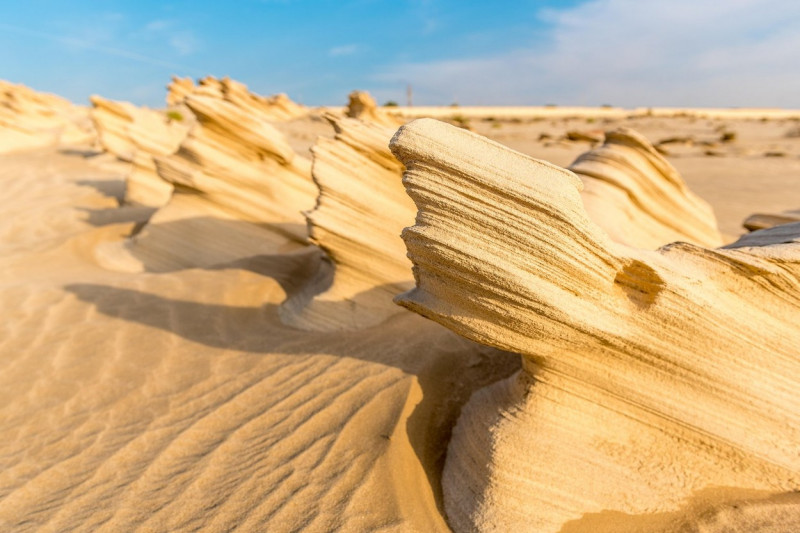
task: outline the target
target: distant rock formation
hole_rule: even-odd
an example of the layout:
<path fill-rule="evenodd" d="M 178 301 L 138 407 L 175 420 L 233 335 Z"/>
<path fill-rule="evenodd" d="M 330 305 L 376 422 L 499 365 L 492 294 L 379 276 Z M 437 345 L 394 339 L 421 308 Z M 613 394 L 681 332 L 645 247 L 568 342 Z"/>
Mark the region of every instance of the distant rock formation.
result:
<path fill-rule="evenodd" d="M 336 131 L 335 139 L 320 138 L 313 148 L 313 177 L 319 189 L 317 205 L 307 216 L 311 242 L 318 245 L 327 255 L 315 280 L 300 293 L 285 303 L 281 311 L 285 322 L 301 328 L 319 330 L 357 329 L 374 325 L 399 311 L 392 303 L 393 295 L 411 288 L 410 263 L 406 257 L 404 244 L 399 236 L 402 228 L 413 223 L 416 210 L 413 203 L 404 192 L 402 181 L 403 166 L 389 151 L 388 144 L 395 130 L 376 123 L 328 115 Z"/>
<path fill-rule="evenodd" d="M 391 143 L 392 152 L 408 167 L 403 180 L 418 209 L 416 224 L 402 233 L 414 266 L 415 288 L 397 298 L 398 303 L 472 340 L 522 354 L 523 368 L 518 375 L 478 391 L 465 406 L 451 440 L 443 478 L 446 514 L 455 531 L 559 531 L 566 523 L 600 511 L 633 514 L 674 512 L 705 488 L 726 487 L 777 492 L 800 488 L 800 352 L 800 223 L 753 233 L 721 250 L 679 242 L 648 252 L 613 240 L 586 212 L 579 192 L 584 185 L 574 173 L 518 153 L 469 132 L 425 118 L 402 127 Z"/>
<path fill-rule="evenodd" d="M 314 206 L 317 190 L 311 178 L 311 162 L 293 151 L 282 134 L 270 125 L 268 115 L 217 96 L 196 92 L 186 97 L 183 103 L 196 118 L 197 122 L 174 154 L 154 158 L 158 175 L 175 189 L 169 203 L 157 211 L 142 230 L 125 243 L 125 255 L 118 250 L 102 254 L 101 259 L 106 266 L 117 269 L 162 271 L 215 265 L 261 254 L 289 252 L 304 247 L 307 239 L 306 222 L 302 212 Z"/>
<path fill-rule="evenodd" d="M 200 80 L 196 87 L 190 78 L 180 78 L 174 77 L 168 88 L 167 103 L 172 106 L 182 104 L 188 95 L 201 95 L 221 99 L 257 116 L 273 122 L 291 120 L 308 114 L 309 110 L 305 107 L 294 102 L 284 94 L 279 94 L 269 97 L 265 97 L 251 92 L 245 84 L 226 77 L 219 79 L 209 76 Z"/>
<path fill-rule="evenodd" d="M 0 80 L 0 153 L 60 144 L 78 144 L 92 142 L 94 134 L 86 109 L 75 105 L 60 97 L 50 94 L 37 92 L 23 85 L 19 85 Z"/>
<path fill-rule="evenodd" d="M 778 213 L 757 213 L 750 216 L 743 222 L 743 227 L 749 231 L 753 231 L 770 228 L 776 226 L 796 222 L 800 222 L 800 210 L 791 210 Z"/>
<path fill-rule="evenodd" d="M 594 221 L 615 241 L 639 248 L 654 248 L 675 241 L 683 241 L 709 247 L 721 246 L 722 241 L 713 212 L 708 204 L 690 191 L 675 168 L 662 156 L 644 136 L 628 128 L 606 132 L 604 144 L 581 155 L 568 167 L 583 181 L 582 200 L 590 219 Z"/>
<path fill-rule="evenodd" d="M 126 180 L 125 202 L 130 204 L 157 207 L 165 205 L 171 197 L 173 186 L 162 179 L 157 175 L 154 157 L 170 155 L 176 151 L 187 134 L 189 127 L 183 115 L 170 116 L 162 112 L 135 106 L 127 102 L 116 102 L 94 95 L 90 99 L 93 105 L 91 116 L 96 128 L 101 146 L 120 160 L 132 163 L 132 169 Z"/>
<path fill-rule="evenodd" d="M 371 122 L 390 127 L 397 128 L 404 122 L 379 108 L 369 92 L 362 91 L 354 91 L 349 94 L 349 101 L 346 113 L 348 117 L 357 118 L 366 122 Z"/>
<path fill-rule="evenodd" d="M 195 85 L 193 79 L 189 77 L 181 78 L 173 75 L 171 83 L 167 87 L 167 91 L 166 102 L 168 106 L 177 106 L 181 104 L 187 95 L 189 95 L 195 89 Z"/>

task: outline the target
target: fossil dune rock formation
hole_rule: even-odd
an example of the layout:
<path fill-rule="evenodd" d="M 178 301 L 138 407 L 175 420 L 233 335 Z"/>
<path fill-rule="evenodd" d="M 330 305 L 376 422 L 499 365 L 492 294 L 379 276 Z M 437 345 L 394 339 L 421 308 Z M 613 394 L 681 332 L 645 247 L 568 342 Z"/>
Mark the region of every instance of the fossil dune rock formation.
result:
<path fill-rule="evenodd" d="M 415 288 L 397 298 L 398 303 L 470 339 L 522 354 L 523 369 L 518 375 L 477 392 L 463 410 L 449 446 L 443 479 L 446 514 L 455 531 L 559 531 L 567 523 L 600 512 L 638 514 L 675 512 L 699 494 L 720 487 L 770 492 L 792 491 L 800 488 L 800 396 L 800 223 L 757 232 L 720 250 L 679 242 L 651 251 L 614 241 L 587 212 L 579 192 L 583 184 L 573 172 L 528 157 L 469 132 L 425 118 L 402 127 L 392 140 L 392 151 L 407 168 L 403 181 L 418 210 L 416 224 L 402 233 L 414 266 Z"/>
<path fill-rule="evenodd" d="M 176 151 L 187 134 L 188 126 L 183 120 L 175 120 L 158 111 L 135 106 L 127 102 L 116 102 L 94 95 L 90 99 L 93 105 L 91 116 L 97 130 L 101 146 L 122 161 L 132 163 L 132 168 L 126 179 L 125 201 L 130 204 L 157 207 L 165 205 L 171 197 L 173 186 L 159 177 L 156 171 L 154 157 L 170 155 Z"/>
<path fill-rule="evenodd" d="M 778 213 L 757 213 L 750 216 L 743 222 L 743 227 L 748 230 L 752 231 L 770 228 L 778 225 L 787 224 L 795 222 L 800 222 L 800 209 L 796 210 L 790 210 Z"/>
<path fill-rule="evenodd" d="M 349 94 L 349 101 L 346 113 L 348 117 L 355 118 L 365 121 L 380 124 L 389 127 L 398 128 L 403 122 L 403 121 L 391 115 L 378 107 L 375 101 L 369 93 L 364 91 L 354 91 Z"/>
<path fill-rule="evenodd" d="M 674 167 L 640 134 L 628 128 L 606 132 L 604 144 L 583 154 L 568 168 L 580 177 L 584 185 L 581 196 L 588 215 L 615 241 L 639 248 L 654 248 L 678 240 L 709 247 L 721 246 L 722 241 L 713 212 L 708 204 L 690 191 Z"/>
<path fill-rule="evenodd" d="M 88 142 L 95 136 L 85 108 L 79 107 L 60 97 L 50 94 L 37 92 L 23 85 L 19 85 L 0 80 L 0 153 L 59 144 L 76 144 Z"/>
<path fill-rule="evenodd" d="M 173 106 L 181 105 L 189 95 L 201 95 L 215 98 L 229 102 L 247 112 L 273 122 L 291 120 L 308 114 L 309 110 L 305 107 L 292 101 L 285 93 L 267 97 L 251 92 L 246 85 L 228 77 L 218 79 L 212 76 L 208 76 L 199 80 L 195 86 L 190 78 L 181 78 L 173 77 L 172 82 L 168 85 L 167 104 Z"/>
<path fill-rule="evenodd" d="M 399 236 L 402 228 L 412 223 L 416 210 L 413 203 L 404 192 L 402 181 L 403 167 L 387 148 L 395 129 L 351 118 L 339 118 L 329 115 L 328 119 L 336 130 L 335 139 L 320 138 L 312 149 L 313 155 L 312 175 L 320 191 L 316 206 L 307 216 L 310 240 L 325 252 L 326 257 L 316 278 L 300 293 L 285 303 L 281 311 L 285 321 L 298 327 L 319 330 L 360 329 L 377 323 L 398 312 L 398 307 L 392 304 L 393 295 L 411 288 L 410 264 L 405 254 L 405 247 Z"/>
<path fill-rule="evenodd" d="M 313 208 L 317 190 L 311 179 L 311 161 L 295 153 L 282 134 L 269 123 L 270 117 L 253 107 L 243 107 L 231 100 L 198 91 L 185 97 L 183 103 L 197 120 L 174 154 L 154 157 L 156 169 L 161 179 L 175 189 L 168 204 L 158 210 L 143 229 L 122 245 L 124 250 L 102 250 L 99 259 L 109 268 L 138 271 L 142 269 L 160 271 L 200 266 L 209 266 L 259 254 L 289 252 L 304 247 L 307 237 L 306 223 L 302 211 Z M 194 237 L 187 243 L 186 234 Z M 230 86 L 230 81 L 220 84 Z"/>

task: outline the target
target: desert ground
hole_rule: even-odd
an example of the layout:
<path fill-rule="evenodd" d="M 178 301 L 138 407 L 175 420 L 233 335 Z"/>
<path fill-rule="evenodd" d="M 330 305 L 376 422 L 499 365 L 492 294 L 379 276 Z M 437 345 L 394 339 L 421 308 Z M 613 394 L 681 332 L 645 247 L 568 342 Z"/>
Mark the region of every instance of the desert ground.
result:
<path fill-rule="evenodd" d="M 193 96 L 191 85 L 182 92 L 171 88 L 172 106 L 187 125 L 167 150 L 167 132 L 149 145 L 124 128 L 112 132 L 125 149 L 109 150 L 109 127 L 76 106 L 56 119 L 47 100 L 0 116 L 0 251 L 0 437 L 0 530 L 9 531 L 433 531 L 503 530 L 502 523 L 482 518 L 467 526 L 449 522 L 443 476 L 449 446 L 463 408 L 478 391 L 519 379 L 528 368 L 511 341 L 486 342 L 392 303 L 392 298 L 415 286 L 400 231 L 415 224 L 417 208 L 403 193 L 401 164 L 391 159 L 388 142 L 395 130 L 418 115 L 429 115 L 561 168 L 603 144 L 604 132 L 630 127 L 651 142 L 678 172 L 689 189 L 712 207 L 723 245 L 747 233 L 742 224 L 751 214 L 783 215 L 800 209 L 800 112 L 679 110 L 533 109 L 510 113 L 495 109 L 441 108 L 436 111 L 382 108 L 347 118 L 347 108 L 300 109 L 269 115 L 267 102 L 234 99 L 234 91 Z M 733 486 L 693 477 L 676 501 L 639 504 L 637 489 L 612 473 L 581 481 L 590 500 L 593 489 L 625 494 L 623 506 L 568 509 L 556 526 L 531 526 L 531 531 L 790 531 L 800 528 L 800 464 L 779 464 L 797 475 L 780 478 L 768 469 Z M 783 389 L 774 391 L 775 404 L 740 412 L 746 426 L 756 412 L 783 422 L 790 437 L 798 433 L 799 399 Z M 386 203 L 369 181 L 345 183 L 348 172 L 369 178 L 372 167 L 391 182 Z M 674 466 L 645 468 L 649 476 L 685 476 L 694 467 L 677 451 Z M 730 437 L 731 448 L 778 464 L 760 445 L 743 444 Z M 138 201 L 130 200 L 132 168 L 159 190 L 144 187 Z M 276 176 L 293 186 L 263 193 L 259 184 Z M 550 487 L 549 498 L 571 503 L 569 488 Z M 715 411 L 699 392 L 696 408 L 712 419 Z M 248 115 L 225 122 L 227 110 L 248 105 Z M 788 362 L 782 369 L 789 388 L 799 376 Z M 772 340 L 751 339 L 769 356 Z M 709 470 L 737 468 L 716 458 Z M 541 457 L 520 454 L 519 463 L 536 463 Z M 532 420 L 526 432 L 546 431 Z M 163 186 L 161 175 L 180 176 Z M 745 393 L 727 390 L 732 402 Z M 735 279 L 724 298 L 738 291 Z M 691 401 L 692 388 L 679 392 Z"/>

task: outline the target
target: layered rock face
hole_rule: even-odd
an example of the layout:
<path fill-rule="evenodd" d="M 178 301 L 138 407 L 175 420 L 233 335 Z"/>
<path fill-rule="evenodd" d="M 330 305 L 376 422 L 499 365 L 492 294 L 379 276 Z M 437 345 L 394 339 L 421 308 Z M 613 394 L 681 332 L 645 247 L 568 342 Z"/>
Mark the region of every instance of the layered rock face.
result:
<path fill-rule="evenodd" d="M 77 144 L 91 141 L 95 136 L 85 108 L 79 107 L 60 97 L 50 94 L 37 92 L 23 85 L 18 85 L 0 80 L 0 153 L 60 144 Z"/>
<path fill-rule="evenodd" d="M 170 270 L 198 266 L 209 266 L 255 255 L 287 252 L 303 246 L 307 238 L 306 223 L 301 211 L 313 208 L 317 190 L 311 179 L 311 162 L 295 153 L 281 133 L 268 123 L 268 116 L 211 95 L 192 93 L 182 102 L 198 120 L 174 154 L 154 158 L 158 176 L 175 189 L 168 204 L 155 213 L 148 224 L 125 245 L 136 260 L 107 266 L 126 269 Z M 187 243 L 186 234 L 194 237 Z"/>
<path fill-rule="evenodd" d="M 115 102 L 95 95 L 90 98 L 93 105 L 91 116 L 97 130 L 101 146 L 120 160 L 131 163 L 132 168 L 126 179 L 126 204 L 159 207 L 165 205 L 171 197 L 173 186 L 158 176 L 154 158 L 173 154 L 187 135 L 190 121 L 184 119 L 182 114 L 176 115 L 172 118 L 165 113 L 145 108 L 138 107 L 126 102 Z"/>
<path fill-rule="evenodd" d="M 368 122 L 372 122 L 396 129 L 404 122 L 379 108 L 370 94 L 364 91 L 354 91 L 349 94 L 349 101 L 346 113 L 348 117 L 355 118 Z"/>
<path fill-rule="evenodd" d="M 568 523 L 605 510 L 632 515 L 675 511 L 700 493 L 717 487 L 786 492 L 800 488 L 800 459 L 796 453 L 800 430 L 800 265 L 800 223 L 757 232 L 720 250 L 679 242 L 651 251 L 613 241 L 602 227 L 619 215 L 595 210 L 590 218 L 579 193 L 584 183 L 572 172 L 528 157 L 466 131 L 424 118 L 401 128 L 392 141 L 392 152 L 408 167 L 403 180 L 418 209 L 416 225 L 403 232 L 417 287 L 397 298 L 398 303 L 472 340 L 522 354 L 524 368 L 518 375 L 477 392 L 463 410 L 450 444 L 443 479 L 447 518 L 456 531 L 559 531 Z M 699 233 L 677 229 L 700 240 L 714 235 L 706 224 Z M 666 205 L 645 207 L 649 213 L 664 212 Z M 682 212 L 693 212 L 690 200 Z"/>
<path fill-rule="evenodd" d="M 775 226 L 797 222 L 800 222 L 800 209 L 776 213 L 757 213 L 750 216 L 743 222 L 743 227 L 749 231 L 753 231 L 770 228 Z"/>
<path fill-rule="evenodd" d="M 168 88 L 167 103 L 173 107 L 182 104 L 189 95 L 212 97 L 229 102 L 245 111 L 270 121 L 282 121 L 294 119 L 308 114 L 308 109 L 294 102 L 284 94 L 279 94 L 267 97 L 250 92 L 246 85 L 227 77 L 220 79 L 210 76 L 203 78 L 195 86 L 190 78 L 180 78 L 174 77 Z"/>
<path fill-rule="evenodd" d="M 282 311 L 285 321 L 299 327 L 320 330 L 354 329 L 375 325 L 399 310 L 392 302 L 393 296 L 411 287 L 410 266 L 400 234 L 402 228 L 412 223 L 416 210 L 413 203 L 404 192 L 402 181 L 403 166 L 389 151 L 388 144 L 396 129 L 354 119 L 327 116 L 337 132 L 334 139 L 320 138 L 313 148 L 313 178 L 319 189 L 316 207 L 307 216 L 311 242 L 318 245 L 325 253 L 326 257 L 315 279 L 299 294 L 284 304 Z"/>
<path fill-rule="evenodd" d="M 581 197 L 589 218 L 594 221 L 615 241 L 639 248 L 651 249 L 678 240 L 711 247 L 721 246 L 722 241 L 713 212 L 708 204 L 690 191 L 674 167 L 640 134 L 628 128 L 622 128 L 605 134 L 604 144 L 583 154 L 568 168 L 584 182 Z"/>

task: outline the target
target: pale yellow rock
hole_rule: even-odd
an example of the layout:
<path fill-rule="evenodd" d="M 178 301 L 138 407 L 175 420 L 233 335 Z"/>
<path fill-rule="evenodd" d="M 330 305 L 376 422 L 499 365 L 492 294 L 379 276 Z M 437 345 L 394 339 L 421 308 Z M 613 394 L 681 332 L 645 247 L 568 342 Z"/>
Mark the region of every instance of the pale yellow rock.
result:
<path fill-rule="evenodd" d="M 211 95 L 191 94 L 183 100 L 197 121 L 175 154 L 154 158 L 158 176 L 175 189 L 169 203 L 157 211 L 142 231 L 122 245 L 126 252 L 104 250 L 99 257 L 118 259 L 102 262 L 106 267 L 127 270 L 169 271 L 182 268 L 211 266 L 261 254 L 290 252 L 305 246 L 307 237 L 306 222 L 302 212 L 314 206 L 317 190 L 311 178 L 311 162 L 293 151 L 282 134 L 270 125 L 266 116 Z M 194 235 L 190 242 L 184 242 L 187 234 Z"/>
<path fill-rule="evenodd" d="M 173 154 L 187 135 L 188 125 L 182 120 L 174 120 L 162 112 L 135 106 L 127 102 L 115 102 L 95 95 L 90 98 L 93 105 L 91 116 L 97 130 L 101 146 L 121 160 L 132 163 L 132 168 L 126 180 L 125 202 L 130 204 L 157 207 L 165 205 L 170 199 L 173 187 L 157 175 L 154 157 Z"/>
<path fill-rule="evenodd" d="M 778 492 L 800 489 L 800 397 L 800 290 L 800 223 L 757 232 L 723 250 L 676 242 L 651 252 L 615 242 L 587 214 L 579 193 L 583 182 L 571 172 L 518 153 L 469 132 L 425 118 L 401 128 L 392 141 L 392 151 L 407 167 L 403 182 L 418 208 L 416 225 L 403 234 L 414 269 L 416 288 L 398 297 L 398 303 L 476 341 L 523 354 L 521 374 L 477 392 L 463 410 L 449 446 L 443 481 L 447 518 L 455 531 L 559 531 L 567 523 L 595 513 L 614 512 L 630 515 L 676 511 L 700 493 L 718 487 Z"/>
<path fill-rule="evenodd" d="M 640 134 L 627 127 L 606 133 L 604 144 L 581 155 L 568 168 L 580 177 L 584 185 L 581 195 L 587 214 L 615 241 L 639 248 L 654 248 L 677 240 L 712 247 L 720 246 L 722 241 L 713 212 L 708 204 L 690 191 L 675 168 Z"/>
<path fill-rule="evenodd" d="M 313 178 L 319 189 L 316 207 L 307 216 L 311 242 L 318 245 L 327 254 L 321 270 L 313 281 L 282 307 L 282 316 L 286 322 L 298 327 L 317 330 L 361 329 L 383 321 L 399 311 L 392 301 L 393 296 L 411 287 L 410 263 L 405 254 L 405 247 L 399 235 L 403 228 L 413 222 L 416 211 L 414 204 L 404 192 L 402 181 L 403 167 L 389 150 L 388 145 L 395 130 L 376 123 L 349 118 L 338 118 L 328 115 L 336 131 L 335 139 L 319 138 L 313 149 Z"/>
<path fill-rule="evenodd" d="M 349 94 L 349 101 L 346 113 L 348 117 L 357 118 L 364 121 L 377 123 L 388 127 L 397 128 L 404 122 L 379 108 L 370 94 L 364 91 L 354 91 Z"/>
<path fill-rule="evenodd" d="M 62 98 L 55 95 L 37 92 L 23 85 L 19 85 L 0 80 L 0 153 L 60 144 L 80 144 L 90 142 L 94 139 L 94 133 L 85 108 L 77 106 Z"/>
<path fill-rule="evenodd" d="M 800 210 L 788 210 L 780 213 L 757 213 L 750 216 L 743 222 L 743 227 L 750 231 L 770 228 L 779 225 L 796 222 L 800 222 Z"/>
<path fill-rule="evenodd" d="M 218 79 L 212 76 L 206 76 L 195 86 L 190 78 L 180 78 L 174 77 L 172 82 L 168 87 L 167 103 L 172 106 L 182 104 L 188 95 L 199 95 L 208 96 L 227 101 L 248 112 L 273 122 L 290 120 L 307 115 L 310 111 L 305 107 L 294 102 L 284 94 L 279 94 L 267 97 L 256 94 L 250 91 L 246 85 L 228 77 Z"/>
<path fill-rule="evenodd" d="M 189 77 L 181 78 L 173 75 L 171 83 L 167 87 L 168 94 L 167 92 L 166 102 L 168 106 L 176 106 L 182 103 L 185 97 L 193 91 L 195 87 L 193 80 Z"/>

